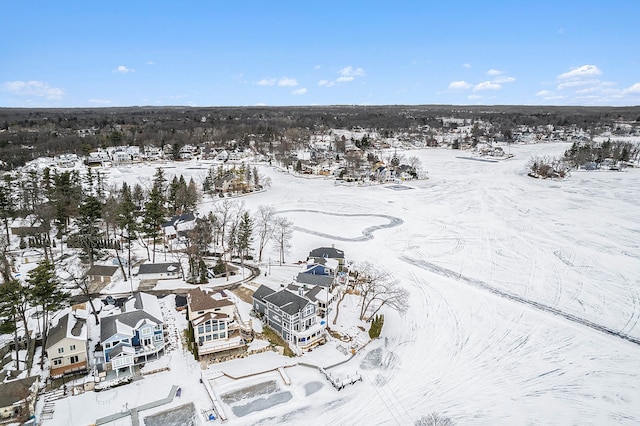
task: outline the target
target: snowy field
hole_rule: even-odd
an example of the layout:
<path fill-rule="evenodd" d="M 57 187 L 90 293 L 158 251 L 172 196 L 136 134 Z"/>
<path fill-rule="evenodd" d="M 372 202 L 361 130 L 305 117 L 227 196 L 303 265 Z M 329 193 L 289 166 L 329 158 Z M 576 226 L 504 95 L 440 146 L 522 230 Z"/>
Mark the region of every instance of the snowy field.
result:
<path fill-rule="evenodd" d="M 403 184 L 411 189 L 335 185 L 333 180 L 300 178 L 265 167 L 259 170 L 273 180 L 268 191 L 241 198 L 251 212 L 261 205 L 272 205 L 295 224 L 292 250 L 286 260 L 290 263 L 304 259 L 313 247 L 336 244 L 350 261 L 369 261 L 394 273 L 411 293 L 409 312 L 403 317 L 388 312 L 381 337 L 334 371 L 338 374 L 362 373 L 363 381 L 338 392 L 315 369 L 299 366 L 286 369 L 292 384 L 287 387 L 276 373 L 237 383 L 212 379 L 212 389 L 223 402 L 231 424 L 411 424 L 421 417 L 435 412 L 461 425 L 568 424 L 640 424 L 640 345 L 609 333 L 640 340 L 640 168 L 620 172 L 575 172 L 565 181 L 536 180 L 526 176 L 525 164 L 532 155 L 559 155 L 569 146 L 564 143 L 510 147 L 516 158 L 496 163 L 469 160 L 456 151 L 432 149 L 402 153 L 419 157 L 430 179 Z M 262 360 L 262 355 L 211 366 L 240 376 L 256 364 L 279 366 L 302 360 L 318 366 L 344 358 L 331 343 L 299 359 Z M 192 384 L 176 406 L 188 403 L 191 392 L 197 412 L 206 406 L 206 393 L 193 377 L 195 365 L 175 368 Z M 154 168 L 112 169 L 109 174 L 112 182 L 150 182 Z M 206 170 L 185 167 L 165 169 L 169 178 L 175 173 L 198 179 Z M 255 391 L 243 402 L 236 398 L 246 386 Z M 170 385 L 156 387 L 159 398 L 166 396 Z M 151 376 L 140 384 L 146 389 L 158 379 Z M 271 402 L 256 410 L 263 402 L 247 405 L 263 397 Z M 296 269 L 291 267 L 282 276 L 292 278 Z M 213 205 L 210 201 L 203 206 L 204 213 Z M 172 364 L 180 353 L 173 353 Z"/>

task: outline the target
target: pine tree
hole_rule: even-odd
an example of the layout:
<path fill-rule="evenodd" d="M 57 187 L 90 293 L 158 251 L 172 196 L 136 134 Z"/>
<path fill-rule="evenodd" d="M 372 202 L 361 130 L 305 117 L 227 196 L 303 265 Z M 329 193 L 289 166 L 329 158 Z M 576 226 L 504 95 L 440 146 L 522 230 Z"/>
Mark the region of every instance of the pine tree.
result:
<path fill-rule="evenodd" d="M 28 273 L 27 282 L 29 286 L 29 299 L 34 305 L 39 306 L 42 312 L 42 327 L 41 329 L 43 338 L 42 347 L 46 347 L 47 326 L 48 324 L 49 314 L 62 308 L 68 299 L 70 295 L 59 288 L 60 286 L 53 264 L 44 261 Z M 44 362 L 44 356 L 41 356 L 41 369 Z"/>
<path fill-rule="evenodd" d="M 99 242 L 101 235 L 101 231 L 97 224 L 102 215 L 102 205 L 95 196 L 89 195 L 84 198 L 78 210 L 79 217 L 78 220 L 78 233 L 76 234 L 82 250 L 92 266 L 98 253 L 99 247 Z"/>
<path fill-rule="evenodd" d="M 246 210 L 241 216 L 239 226 L 237 238 L 238 251 L 240 252 L 241 262 L 249 255 L 249 250 L 253 241 L 253 221 L 251 217 Z"/>
<path fill-rule="evenodd" d="M 115 221 L 120 228 L 126 235 L 128 250 L 128 275 L 131 279 L 131 246 L 133 241 L 137 239 L 138 225 L 134 213 L 136 209 L 129 186 L 125 183 L 124 183 L 121 190 L 119 200 L 116 211 L 116 216 Z"/>
<path fill-rule="evenodd" d="M 148 202 L 146 203 L 143 221 L 143 228 L 148 237 L 153 239 L 153 261 L 155 264 L 155 256 L 157 239 L 160 235 L 161 229 L 161 224 L 165 221 L 166 210 L 164 206 L 164 198 L 161 185 L 154 184 L 150 193 Z"/>
<path fill-rule="evenodd" d="M 11 321 L 18 321 L 18 317 L 21 321 L 24 329 L 26 346 L 30 347 L 31 338 L 28 327 L 27 317 L 28 303 L 29 299 L 27 290 L 17 279 L 11 279 L 4 282 L 0 287 L 0 316 L 7 317 Z M 17 324 L 13 329 L 14 337 L 14 341 L 16 352 L 16 366 L 19 370 L 18 361 L 19 357 L 18 355 L 19 347 L 18 343 Z"/>

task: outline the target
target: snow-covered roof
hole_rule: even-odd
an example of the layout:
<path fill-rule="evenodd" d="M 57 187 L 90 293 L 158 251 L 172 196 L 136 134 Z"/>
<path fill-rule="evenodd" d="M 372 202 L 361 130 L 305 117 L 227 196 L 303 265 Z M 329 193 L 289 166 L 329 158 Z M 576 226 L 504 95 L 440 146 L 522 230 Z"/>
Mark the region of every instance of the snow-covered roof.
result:
<path fill-rule="evenodd" d="M 74 339 L 83 341 L 87 341 L 87 335 L 86 318 L 78 318 L 72 313 L 67 313 L 60 318 L 55 326 L 50 329 L 47 338 L 47 343 L 46 348 L 47 350 L 64 339 Z"/>

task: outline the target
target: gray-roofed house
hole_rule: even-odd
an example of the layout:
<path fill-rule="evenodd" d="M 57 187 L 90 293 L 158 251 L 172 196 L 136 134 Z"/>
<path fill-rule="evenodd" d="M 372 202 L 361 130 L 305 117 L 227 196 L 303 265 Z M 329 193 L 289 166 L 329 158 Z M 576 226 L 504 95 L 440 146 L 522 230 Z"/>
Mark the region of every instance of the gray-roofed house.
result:
<path fill-rule="evenodd" d="M 195 225 L 196 221 L 196 215 L 192 212 L 188 212 L 173 217 L 168 221 L 162 224 L 163 232 L 167 241 L 171 240 L 177 237 L 180 231 L 185 231 L 193 229 Z"/>
<path fill-rule="evenodd" d="M 106 362 L 111 363 L 111 367 L 117 372 L 120 368 L 131 367 L 136 360 L 148 360 L 148 356 L 157 355 L 164 349 L 165 343 L 163 333 L 164 324 L 160 307 L 156 297 L 146 293 L 138 292 L 124 304 L 125 312 L 115 315 L 103 317 L 101 321 L 101 341 Z"/>
<path fill-rule="evenodd" d="M 266 315 L 267 309 L 267 305 L 265 301 L 264 302 L 264 297 L 271 294 L 276 291 L 264 285 L 262 285 L 253 293 L 253 307 L 255 311 L 261 315 Z"/>
<path fill-rule="evenodd" d="M 138 277 L 142 280 L 176 279 L 180 278 L 180 265 L 177 263 L 145 263 L 139 266 Z"/>
<path fill-rule="evenodd" d="M 87 338 L 86 311 L 82 311 L 78 310 L 67 314 L 61 317 L 56 325 L 50 329 L 47 338 L 45 351 L 50 362 L 50 377 L 56 377 L 86 371 L 88 366 L 87 355 Z"/>
<path fill-rule="evenodd" d="M 335 284 L 335 277 L 327 275 L 321 275 L 305 273 L 300 272 L 302 273 L 298 273 L 295 279 L 296 282 L 302 285 L 313 286 L 319 286 L 329 288 L 333 288 Z"/>
<path fill-rule="evenodd" d="M 253 306 L 266 306 L 263 317 L 266 324 L 280 334 L 293 350 L 299 353 L 312 347 L 324 341 L 325 323 L 319 321 L 316 304 L 304 295 L 304 289 L 299 289 L 298 293 L 285 289 L 270 293 L 260 286 L 253 295 L 254 301 Z M 260 312 L 260 308 L 255 310 Z"/>
<path fill-rule="evenodd" d="M 344 251 L 337 249 L 333 247 L 320 247 L 313 250 L 309 253 L 308 258 L 309 260 L 313 260 L 315 263 L 323 265 L 330 259 L 334 260 L 338 262 L 338 266 L 337 271 L 341 271 L 344 267 L 345 259 L 344 255 Z"/>
<path fill-rule="evenodd" d="M 118 271 L 119 267 L 111 265 L 94 265 L 88 270 L 87 275 L 90 281 L 95 282 L 103 283 L 107 284 L 111 282 Z"/>
<path fill-rule="evenodd" d="M 214 292 L 197 287 L 190 291 L 187 296 L 188 316 L 194 331 L 194 339 L 197 344 L 198 356 L 202 358 L 229 354 L 244 350 L 247 341 L 251 340 L 253 335 L 251 324 L 243 321 L 233 300 L 224 291 Z"/>
<path fill-rule="evenodd" d="M 0 383 L 0 417 L 5 419 L 13 417 L 27 419 L 34 413 L 38 389 L 39 375 L 26 378 Z"/>

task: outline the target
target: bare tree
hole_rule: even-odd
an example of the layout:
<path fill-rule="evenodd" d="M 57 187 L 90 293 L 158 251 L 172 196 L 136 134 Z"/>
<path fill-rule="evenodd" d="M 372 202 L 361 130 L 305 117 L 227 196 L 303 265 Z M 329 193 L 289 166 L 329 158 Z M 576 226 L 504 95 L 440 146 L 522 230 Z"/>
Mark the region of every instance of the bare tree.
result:
<path fill-rule="evenodd" d="M 274 219 L 275 211 L 273 207 L 260 205 L 256 214 L 256 228 L 258 236 L 258 261 L 261 262 L 264 248 L 273 235 L 274 229 Z"/>
<path fill-rule="evenodd" d="M 377 267 L 367 262 L 356 268 L 360 271 L 356 282 L 356 286 L 360 293 L 362 298 L 362 304 L 360 314 L 360 320 L 368 320 L 376 315 L 383 306 L 388 306 L 402 314 L 407 311 L 409 304 L 409 292 L 399 285 L 399 281 L 388 272 Z"/>
<path fill-rule="evenodd" d="M 450 418 L 442 416 L 437 413 L 431 413 L 430 415 L 424 416 L 419 419 L 415 421 L 414 426 L 454 426 L 454 422 Z"/>
<path fill-rule="evenodd" d="M 284 217 L 276 217 L 274 221 L 274 230 L 273 234 L 274 246 L 279 255 L 279 260 L 281 266 L 285 261 L 285 256 L 288 252 L 291 246 L 291 240 L 293 232 L 293 223 Z"/>
<path fill-rule="evenodd" d="M 90 289 L 90 282 L 88 274 L 89 268 L 85 265 L 80 265 L 75 273 L 73 273 L 68 269 L 64 267 L 64 271 L 69 275 L 69 277 L 73 282 L 76 288 L 80 290 L 82 294 L 86 296 L 90 305 L 92 314 L 94 315 L 96 325 L 100 324 L 98 313 L 94 305 L 93 300 L 91 296 Z"/>

